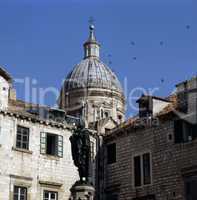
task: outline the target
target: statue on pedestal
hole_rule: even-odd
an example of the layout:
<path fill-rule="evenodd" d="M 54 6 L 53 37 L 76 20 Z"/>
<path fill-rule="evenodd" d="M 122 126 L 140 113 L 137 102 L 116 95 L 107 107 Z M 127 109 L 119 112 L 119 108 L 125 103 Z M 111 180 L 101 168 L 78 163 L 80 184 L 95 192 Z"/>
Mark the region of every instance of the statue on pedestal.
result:
<path fill-rule="evenodd" d="M 85 128 L 85 124 L 81 119 L 80 122 L 73 134 L 70 138 L 72 151 L 72 155 L 74 162 L 75 166 L 78 168 L 80 179 L 80 183 L 84 183 L 88 184 L 89 183 L 88 179 L 89 175 L 90 159 L 90 139 L 89 134 L 90 136 L 90 132 L 89 130 Z"/>

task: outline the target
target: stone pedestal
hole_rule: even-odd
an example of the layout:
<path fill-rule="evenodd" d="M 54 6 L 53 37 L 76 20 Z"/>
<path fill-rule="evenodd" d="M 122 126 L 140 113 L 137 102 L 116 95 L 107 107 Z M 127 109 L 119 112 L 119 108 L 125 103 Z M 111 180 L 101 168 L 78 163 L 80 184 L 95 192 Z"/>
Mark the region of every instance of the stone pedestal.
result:
<path fill-rule="evenodd" d="M 94 200 L 94 198 L 95 190 L 93 186 L 88 184 L 82 183 L 76 183 L 71 189 L 72 199 L 75 200 Z"/>

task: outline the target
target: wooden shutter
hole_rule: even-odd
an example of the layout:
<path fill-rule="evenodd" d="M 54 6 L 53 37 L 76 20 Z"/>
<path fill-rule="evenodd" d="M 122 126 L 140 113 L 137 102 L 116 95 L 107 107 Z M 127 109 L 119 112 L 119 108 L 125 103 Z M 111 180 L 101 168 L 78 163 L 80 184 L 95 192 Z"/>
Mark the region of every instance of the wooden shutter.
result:
<path fill-rule="evenodd" d="M 107 147 L 107 164 L 111 164 L 116 162 L 116 143 L 111 143 L 113 144 L 109 144 Z"/>
<path fill-rule="evenodd" d="M 175 143 L 179 143 L 183 142 L 183 124 L 182 120 L 175 120 L 174 123 L 174 129 Z"/>
<path fill-rule="evenodd" d="M 143 155 L 143 177 L 144 185 L 152 183 L 151 182 L 151 166 L 150 159 L 150 155 L 151 154 L 147 153 Z"/>
<path fill-rule="evenodd" d="M 142 179 L 141 176 L 142 176 L 141 171 L 141 158 L 140 156 L 136 156 L 135 158 L 134 156 L 134 183 L 135 187 L 141 186 L 142 185 L 141 180 Z"/>
<path fill-rule="evenodd" d="M 46 154 L 46 148 L 47 144 L 45 143 L 47 143 L 46 138 L 47 134 L 45 132 L 41 132 L 40 137 L 40 153 L 42 154 Z"/>
<path fill-rule="evenodd" d="M 63 157 L 63 136 L 59 135 L 58 136 L 58 157 Z"/>
<path fill-rule="evenodd" d="M 192 137 L 193 139 L 197 138 L 197 124 L 193 125 L 192 126 Z"/>

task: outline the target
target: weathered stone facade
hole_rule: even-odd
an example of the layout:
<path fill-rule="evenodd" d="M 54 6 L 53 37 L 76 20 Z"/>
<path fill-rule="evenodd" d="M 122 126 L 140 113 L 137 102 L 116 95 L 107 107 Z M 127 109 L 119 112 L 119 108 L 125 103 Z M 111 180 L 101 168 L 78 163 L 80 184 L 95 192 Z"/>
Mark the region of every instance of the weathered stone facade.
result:
<path fill-rule="evenodd" d="M 86 127 L 92 129 L 90 137 L 91 143 L 91 154 L 90 181 L 95 188 L 99 188 L 103 183 L 98 181 L 99 177 L 98 172 L 101 166 L 102 153 L 100 156 L 102 146 L 103 136 L 107 130 L 114 128 L 117 124 L 123 122 L 125 115 L 125 101 L 122 88 L 115 74 L 103 63 L 99 59 L 99 45 L 95 38 L 94 31 L 94 27 L 90 25 L 90 35 L 84 46 L 84 58 L 68 77 L 62 88 L 59 101 L 59 109 L 55 109 L 22 101 L 16 99 L 16 93 L 12 86 L 12 78 L 4 69 L 0 68 L 0 159 L 1 163 L 0 170 L 0 199 L 6 200 L 13 199 L 16 192 L 14 189 L 16 187 L 18 197 L 22 195 L 22 190 L 26 192 L 28 196 L 28 200 L 40 199 L 44 199 L 45 191 L 49 191 L 47 199 L 53 200 L 62 199 L 70 199 L 70 190 L 78 179 L 78 172 L 73 163 L 71 152 L 71 147 L 69 139 L 77 125 L 66 123 L 72 118 L 82 118 L 86 123 Z M 100 192 L 100 189 L 95 192 Z M 25 132 L 24 136 L 22 132 Z"/>
<path fill-rule="evenodd" d="M 66 120 L 64 112 L 46 107 L 35 105 L 21 101 L 15 99 L 15 93 L 12 87 L 12 80 L 6 71 L 0 68 L 0 100 L 1 104 L 0 109 L 0 188 L 0 200 L 8 200 L 17 199 L 14 196 L 14 188 L 19 187 L 17 195 L 22 199 L 21 188 L 25 188 L 27 194 L 28 200 L 34 200 L 43 199 L 44 191 L 53 192 L 58 195 L 59 199 L 66 200 L 70 199 L 70 189 L 74 183 L 79 179 L 77 169 L 74 165 L 71 153 L 71 145 L 69 139 L 75 127 L 74 125 Z M 22 135 L 19 129 L 19 127 L 29 132 L 23 135 Z M 51 140 L 47 135 L 53 136 L 53 143 Z M 48 116 L 43 116 L 43 112 L 48 113 Z M 44 133 L 45 138 L 41 137 Z M 62 115 L 62 119 L 58 117 Z M 47 152 L 47 148 L 50 152 Z"/>
<path fill-rule="evenodd" d="M 71 129 L 51 126 L 44 123 L 32 122 L 31 119 L 25 119 L 12 113 L 2 112 L 0 114 L 0 125 L 1 129 L 0 134 L 0 156 L 1 160 L 0 171 L 0 199 L 5 200 L 13 199 L 13 191 L 14 185 L 19 186 L 23 186 L 28 188 L 28 200 L 34 200 L 43 199 L 43 191 L 46 190 L 58 192 L 59 199 L 69 199 L 70 195 L 70 189 L 78 178 L 78 173 L 76 167 L 74 166 L 71 154 L 71 147 L 69 139 L 72 133 Z M 41 132 L 51 133 L 63 136 L 63 158 L 47 155 L 40 154 L 40 136 Z M 29 142 L 29 150 L 20 149 L 16 147 L 16 139 L 17 125 L 19 125 L 30 129 Z"/>
<path fill-rule="evenodd" d="M 63 111 L 59 110 L 32 104 L 17 100 L 9 99 L 10 87 L 7 88 L 7 99 L 2 96 L 0 97 L 5 106 L 0 111 L 0 159 L 1 163 L 0 168 L 0 199 L 5 200 L 10 200 L 14 198 L 14 187 L 26 188 L 28 200 L 33 200 L 44 199 L 44 195 L 46 191 L 50 193 L 57 195 L 54 200 L 60 199 L 67 200 L 72 198 L 70 191 L 75 182 L 79 180 L 78 170 L 74 165 L 71 150 L 71 144 L 69 139 L 76 127 L 77 119 L 66 115 Z M 90 170 L 91 177 L 90 182 L 95 185 L 95 174 L 96 140 L 93 130 L 90 136 L 91 144 L 91 162 L 92 164 Z M 23 138 L 27 136 L 22 136 L 19 127 L 28 131 L 28 139 Z M 0 77 L 5 81 L 4 77 Z"/>
<path fill-rule="evenodd" d="M 150 200 L 154 199 L 161 200 L 195 200 L 197 195 L 194 188 L 197 186 L 197 159 L 196 155 L 197 149 L 197 134 L 196 121 L 193 125 L 193 132 L 192 136 L 188 136 L 189 140 L 176 142 L 175 125 L 175 121 L 181 118 L 179 114 L 175 109 L 176 105 L 167 106 L 163 111 L 158 114 L 153 124 L 149 124 L 154 121 L 153 118 L 148 118 L 149 123 L 148 124 L 145 118 L 139 118 L 131 119 L 121 126 L 111 131 L 105 138 L 105 161 L 104 174 L 105 183 L 104 187 L 105 199 L 109 199 L 109 195 L 115 194 L 111 199 L 129 200 L 133 199 L 140 200 Z M 134 169 L 134 157 L 146 153 L 150 153 L 150 177 L 151 179 L 150 184 L 145 185 L 135 186 L 134 180 L 136 175 Z M 192 98 L 186 99 L 188 106 L 186 117 L 181 119 L 183 121 L 188 119 L 188 115 L 191 111 L 191 106 L 193 107 L 192 111 L 197 110 L 197 93 L 196 89 L 197 77 L 187 82 L 188 84 L 187 91 Z M 113 143 L 116 143 L 116 162 L 107 165 L 107 146 Z M 187 185 L 188 180 L 192 180 L 191 185 Z M 193 88 L 189 87 L 193 84 Z M 179 136 L 182 132 L 178 132 Z M 141 170 L 141 176 L 143 173 Z"/>

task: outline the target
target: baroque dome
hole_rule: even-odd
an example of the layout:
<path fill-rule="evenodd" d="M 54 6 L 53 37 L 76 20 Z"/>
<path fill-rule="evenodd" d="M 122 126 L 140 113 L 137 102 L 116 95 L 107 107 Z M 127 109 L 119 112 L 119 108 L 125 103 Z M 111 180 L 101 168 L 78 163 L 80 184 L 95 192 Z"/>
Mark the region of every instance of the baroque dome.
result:
<path fill-rule="evenodd" d="M 111 90 L 118 92 L 122 94 L 123 94 L 123 91 L 120 83 L 116 75 L 115 74 L 107 65 L 100 61 L 99 57 L 99 53 L 100 45 L 97 41 L 95 37 L 94 30 L 94 26 L 91 25 L 89 28 L 90 30 L 90 34 L 88 39 L 84 44 L 84 58 L 80 63 L 76 65 L 72 71 L 70 72 L 66 78 L 64 85 L 64 91 L 68 92 L 69 91 L 77 89 L 88 88 L 99 88 Z"/>
<path fill-rule="evenodd" d="M 124 120 L 125 114 L 125 98 L 123 90 L 119 81 L 115 73 L 105 64 L 101 61 L 99 56 L 100 50 L 100 45 L 97 41 L 94 33 L 95 29 L 92 24 L 89 28 L 89 36 L 83 46 L 84 48 L 84 57 L 71 71 L 67 76 L 61 89 L 59 100 L 59 108 L 65 110 L 67 115 L 69 115 L 83 119 L 88 128 L 89 124 L 101 120 L 105 118 L 109 120 L 110 118 L 115 123 L 120 123 Z M 106 128 L 112 128 L 112 125 L 106 124 Z"/>
<path fill-rule="evenodd" d="M 73 70 L 69 73 L 66 79 L 65 86 L 65 90 L 68 91 L 76 89 L 85 88 L 100 88 L 112 90 L 116 91 L 120 93 L 123 93 L 121 85 L 117 77 L 108 66 L 101 62 L 98 58 L 94 57 L 88 57 L 75 66 Z"/>

